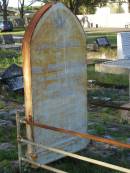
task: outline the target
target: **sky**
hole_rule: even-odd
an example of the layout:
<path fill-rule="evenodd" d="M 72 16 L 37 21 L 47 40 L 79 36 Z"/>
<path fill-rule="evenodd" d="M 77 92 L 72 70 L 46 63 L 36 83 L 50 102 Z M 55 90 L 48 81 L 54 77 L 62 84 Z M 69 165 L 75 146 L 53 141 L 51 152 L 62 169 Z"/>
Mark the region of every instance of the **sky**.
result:
<path fill-rule="evenodd" d="M 18 0 L 9 0 L 9 6 L 12 7 L 18 7 Z"/>
<path fill-rule="evenodd" d="M 9 0 L 9 7 L 18 7 L 18 0 Z"/>
<path fill-rule="evenodd" d="M 9 0 L 9 7 L 18 7 L 18 0 Z M 29 4 L 27 3 L 31 0 L 26 0 L 26 3 L 24 4 Z"/>

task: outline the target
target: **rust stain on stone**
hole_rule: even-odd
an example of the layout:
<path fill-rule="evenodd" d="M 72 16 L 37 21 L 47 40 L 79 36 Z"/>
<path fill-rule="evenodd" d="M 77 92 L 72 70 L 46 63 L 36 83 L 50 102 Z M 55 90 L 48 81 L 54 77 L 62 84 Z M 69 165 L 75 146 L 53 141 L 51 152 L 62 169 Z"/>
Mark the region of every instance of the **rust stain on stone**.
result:
<path fill-rule="evenodd" d="M 25 99 L 26 115 L 30 114 L 34 120 L 46 123 L 60 127 L 86 132 L 86 88 L 85 84 L 86 78 L 82 80 L 86 75 L 86 68 L 85 59 L 86 51 L 85 46 L 86 44 L 83 30 L 81 26 L 75 17 L 62 3 L 57 3 L 50 8 L 52 4 L 44 6 L 44 16 L 43 13 L 39 13 L 38 17 L 33 18 L 36 19 L 31 23 L 30 27 L 33 27 L 33 31 L 32 29 L 30 34 L 28 29 L 27 32 L 29 33 L 24 35 L 29 37 L 29 41 L 26 37 L 24 47 L 24 65 L 25 95 Z M 50 145 L 51 144 L 55 145 L 58 147 L 72 151 L 72 152 L 77 151 L 86 146 L 86 141 L 78 139 L 72 139 L 62 134 L 55 134 L 49 131 L 38 129 L 34 129 L 33 134 L 36 142 Z M 37 162 L 44 161 L 41 163 L 46 163 L 54 160 L 59 157 L 45 151 L 47 154 L 43 156 L 39 154 Z M 37 19 L 36 23 L 33 22 Z M 32 25 L 35 24 L 35 27 Z"/>

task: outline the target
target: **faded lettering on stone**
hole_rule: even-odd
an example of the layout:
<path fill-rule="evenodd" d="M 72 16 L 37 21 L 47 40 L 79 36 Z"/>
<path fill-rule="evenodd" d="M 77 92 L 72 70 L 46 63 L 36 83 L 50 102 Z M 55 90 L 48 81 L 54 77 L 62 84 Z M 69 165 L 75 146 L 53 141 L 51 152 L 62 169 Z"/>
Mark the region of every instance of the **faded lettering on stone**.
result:
<path fill-rule="evenodd" d="M 40 48 L 39 45 L 36 49 L 36 50 L 41 51 L 45 49 L 51 49 L 49 48 L 54 49 L 52 48 L 57 49 L 67 48 L 74 47 L 80 47 L 80 42 L 78 41 L 69 41 L 63 42 L 65 41 L 59 41 L 58 44 L 49 44 L 51 43 L 47 44 L 49 43 L 45 43 L 41 45 L 40 44 Z"/>
<path fill-rule="evenodd" d="M 60 3 L 56 3 L 43 15 L 37 24 L 33 34 L 32 39 L 30 45 L 31 67 L 32 107 L 33 117 L 34 121 L 57 127 L 87 133 L 87 96 L 86 89 L 87 85 L 86 72 L 86 41 L 84 32 L 79 22 L 75 16 L 64 5 Z M 81 150 L 85 148 L 87 144 L 87 140 L 78 138 L 79 137 L 73 137 L 69 135 L 38 128 L 34 128 L 33 132 L 35 142 L 50 146 L 60 148 L 72 152 L 76 152 Z M 38 155 L 37 162 L 42 164 L 52 162 L 64 156 L 43 150 L 42 153 L 40 149 L 36 148 L 36 152 Z"/>

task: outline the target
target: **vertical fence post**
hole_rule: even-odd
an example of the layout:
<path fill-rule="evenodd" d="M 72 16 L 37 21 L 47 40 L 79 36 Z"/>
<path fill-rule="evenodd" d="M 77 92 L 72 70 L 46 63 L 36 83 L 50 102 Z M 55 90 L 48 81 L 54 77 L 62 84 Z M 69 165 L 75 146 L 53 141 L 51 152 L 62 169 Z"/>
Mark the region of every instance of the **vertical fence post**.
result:
<path fill-rule="evenodd" d="M 18 148 L 18 152 L 19 166 L 19 172 L 22 173 L 22 159 L 21 161 L 22 155 L 22 149 L 20 139 L 21 138 L 20 131 L 20 121 L 19 112 L 16 112 L 16 118 L 17 132 L 17 136 Z"/>

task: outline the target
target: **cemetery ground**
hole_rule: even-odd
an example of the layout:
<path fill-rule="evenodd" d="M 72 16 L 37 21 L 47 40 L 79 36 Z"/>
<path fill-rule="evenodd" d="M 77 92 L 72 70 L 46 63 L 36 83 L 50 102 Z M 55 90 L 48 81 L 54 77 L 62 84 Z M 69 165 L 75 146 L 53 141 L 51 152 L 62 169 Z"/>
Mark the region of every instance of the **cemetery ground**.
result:
<path fill-rule="evenodd" d="M 122 110 L 116 110 L 111 108 L 94 106 L 90 104 L 90 101 L 98 101 L 107 100 L 111 103 L 122 105 L 129 102 L 128 93 L 128 75 L 114 75 L 97 73 L 94 68 L 94 64 L 103 61 L 102 59 L 98 59 L 100 55 L 104 55 L 105 54 L 113 60 L 116 56 L 116 49 L 107 48 L 103 48 L 96 52 L 88 52 L 88 61 L 87 59 L 88 66 L 86 74 L 88 79 L 88 133 L 107 138 L 112 139 L 118 140 L 125 143 L 130 143 L 130 126 L 127 118 L 122 118 Z M 24 116 L 24 101 L 23 92 L 12 92 L 8 90 L 6 86 L 3 86 L 0 82 L 0 173 L 18 173 L 18 163 L 16 133 L 16 129 L 15 114 L 17 109 L 20 112 L 21 116 Z M 81 155 L 104 161 L 121 166 L 125 167 L 130 168 L 129 161 L 130 163 L 130 151 L 113 146 L 101 143 L 90 141 L 89 145 L 82 151 L 78 153 Z M 56 162 L 51 164 L 53 167 L 66 171 L 74 173 L 119 173 L 116 171 L 114 171 L 77 160 L 71 159 L 67 157 Z M 13 51 L 6 51 L 0 52 L 0 55 L 4 54 L 4 59 L 0 57 L 0 74 L 9 66 L 14 63 L 22 66 L 22 56 Z M 23 164 L 23 173 L 46 173 L 48 172 L 40 169 L 32 169 L 27 165 Z M 112 33 L 106 32 L 104 34 L 111 38 L 112 43 L 116 45 L 116 32 Z M 98 35 L 102 36 L 102 33 L 96 33 L 92 36 L 90 32 L 88 39 L 88 43 L 92 43 Z M 12 58 L 6 58 L 6 54 L 13 54 Z M 16 53 L 16 56 L 13 55 Z"/>
<path fill-rule="evenodd" d="M 13 31 L 5 32 L 0 32 L 0 35 L 5 35 L 9 34 L 16 35 L 23 35 L 25 31 L 25 28 L 19 28 L 21 27 L 17 28 L 14 28 Z"/>

